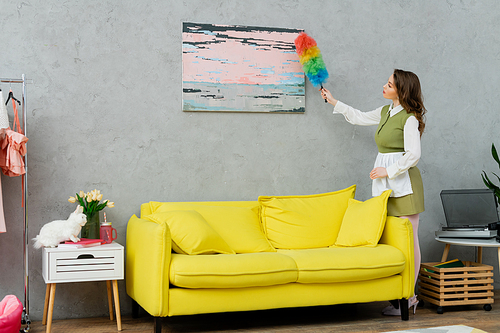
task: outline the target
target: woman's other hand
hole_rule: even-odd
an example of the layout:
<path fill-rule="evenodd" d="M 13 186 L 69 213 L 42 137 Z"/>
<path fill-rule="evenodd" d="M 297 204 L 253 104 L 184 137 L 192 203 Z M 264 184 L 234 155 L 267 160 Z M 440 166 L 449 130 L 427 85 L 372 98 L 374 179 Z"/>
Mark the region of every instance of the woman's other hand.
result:
<path fill-rule="evenodd" d="M 319 89 L 319 90 L 323 99 L 324 99 L 329 103 L 335 106 L 337 104 L 337 100 L 334 98 L 333 97 L 330 91 L 325 88 L 324 88 Z"/>
<path fill-rule="evenodd" d="M 386 168 L 382 167 L 376 167 L 378 168 L 374 168 L 370 173 L 370 179 L 375 180 L 373 179 L 379 178 L 383 178 L 388 176 Z"/>

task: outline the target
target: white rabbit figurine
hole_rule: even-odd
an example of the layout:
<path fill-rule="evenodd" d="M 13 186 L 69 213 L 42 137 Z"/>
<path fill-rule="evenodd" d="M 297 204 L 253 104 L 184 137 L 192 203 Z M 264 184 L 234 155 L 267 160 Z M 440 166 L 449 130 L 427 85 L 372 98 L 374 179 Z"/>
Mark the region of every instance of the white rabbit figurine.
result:
<path fill-rule="evenodd" d="M 74 212 L 72 212 L 67 220 L 55 220 L 44 225 L 41 229 L 39 235 L 33 238 L 34 244 L 34 248 L 38 249 L 42 247 L 56 247 L 60 242 L 70 240 L 77 243 L 80 239 L 77 237 L 82 227 L 86 224 L 87 220 L 86 216 L 83 212 L 83 206 L 78 206 Z"/>

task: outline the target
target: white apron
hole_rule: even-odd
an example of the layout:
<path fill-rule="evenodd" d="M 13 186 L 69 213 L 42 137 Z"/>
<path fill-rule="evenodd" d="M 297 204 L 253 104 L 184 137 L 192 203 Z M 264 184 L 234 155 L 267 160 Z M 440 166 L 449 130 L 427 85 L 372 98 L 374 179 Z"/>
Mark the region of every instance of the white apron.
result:
<path fill-rule="evenodd" d="M 389 179 L 388 177 L 378 178 L 374 179 L 372 185 L 372 196 L 379 196 L 386 190 L 392 189 L 391 197 L 400 197 L 408 195 L 413 193 L 410 178 L 408 171 L 407 170 L 393 179 Z M 396 152 L 394 153 L 378 153 L 377 157 L 374 164 L 374 168 L 378 167 L 382 167 L 386 168 L 395 163 L 403 156 L 404 152 Z"/>

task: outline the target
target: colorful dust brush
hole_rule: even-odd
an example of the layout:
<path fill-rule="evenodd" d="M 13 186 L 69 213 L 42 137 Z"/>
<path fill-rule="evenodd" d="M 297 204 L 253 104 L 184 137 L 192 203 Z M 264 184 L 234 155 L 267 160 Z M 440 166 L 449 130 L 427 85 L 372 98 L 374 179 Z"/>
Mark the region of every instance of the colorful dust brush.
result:
<path fill-rule="evenodd" d="M 304 72 L 310 81 L 314 86 L 323 88 L 323 84 L 327 79 L 329 75 L 324 62 L 320 51 L 315 40 L 304 32 L 301 32 L 294 42 L 296 47 L 296 51 L 299 56 L 300 63 L 302 64 Z M 324 102 L 327 102 L 326 98 Z"/>

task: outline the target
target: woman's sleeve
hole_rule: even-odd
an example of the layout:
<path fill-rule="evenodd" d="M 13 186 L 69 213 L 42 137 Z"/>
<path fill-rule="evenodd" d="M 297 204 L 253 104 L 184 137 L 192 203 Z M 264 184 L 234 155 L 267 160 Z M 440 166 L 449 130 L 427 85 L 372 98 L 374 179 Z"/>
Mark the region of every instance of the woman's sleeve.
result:
<path fill-rule="evenodd" d="M 345 104 L 340 101 L 338 101 L 334 109 L 333 114 L 343 114 L 346 120 L 350 123 L 354 125 L 369 126 L 374 125 L 378 125 L 380 121 L 381 117 L 381 113 L 382 107 L 378 108 L 375 110 L 367 112 L 362 112 L 349 106 Z"/>
<path fill-rule="evenodd" d="M 403 156 L 395 163 L 387 168 L 388 178 L 393 179 L 417 164 L 420 158 L 421 154 L 420 133 L 418 129 L 419 123 L 417 119 L 413 116 L 410 116 L 406 122 L 404 128 L 404 148 L 405 152 Z"/>

